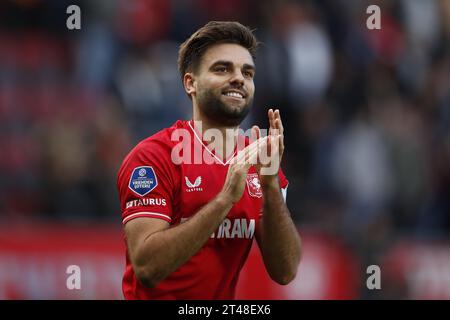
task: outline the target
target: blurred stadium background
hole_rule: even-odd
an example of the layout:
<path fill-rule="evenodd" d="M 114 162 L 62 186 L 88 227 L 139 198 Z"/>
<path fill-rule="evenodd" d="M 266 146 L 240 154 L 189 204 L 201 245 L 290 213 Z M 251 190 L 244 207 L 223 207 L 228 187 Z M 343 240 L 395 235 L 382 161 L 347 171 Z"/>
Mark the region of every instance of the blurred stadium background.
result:
<path fill-rule="evenodd" d="M 283 288 L 268 281 L 255 247 L 241 276 L 238 292 L 238 298 L 307 299 L 392 299 L 450 299 L 450 0 L 328 0 L 306 1 L 222 0 L 95 0 L 87 1 L 1 0 L 0 5 L 0 299 L 121 299 L 121 277 L 125 265 L 118 198 L 115 187 L 116 172 L 125 154 L 140 140 L 180 119 L 191 118 L 191 106 L 182 89 L 176 65 L 178 45 L 197 28 L 212 20 L 236 20 L 255 29 L 262 46 L 257 60 L 256 95 L 253 111 L 245 126 L 255 123 L 266 128 L 266 109 L 273 106 L 281 110 L 286 130 L 286 149 L 283 168 L 290 181 L 288 204 L 303 238 L 305 249 L 297 280 Z M 66 288 L 66 267 L 72 264 L 80 265 L 82 274 L 82 289 L 71 291 Z M 69 31 L 66 27 L 66 7 L 75 3 L 81 7 L 81 30 Z M 366 268 L 373 263 L 381 267 L 381 290 L 368 290 Z M 381 7 L 381 30 L 368 30 L 366 9 L 371 3 Z"/>

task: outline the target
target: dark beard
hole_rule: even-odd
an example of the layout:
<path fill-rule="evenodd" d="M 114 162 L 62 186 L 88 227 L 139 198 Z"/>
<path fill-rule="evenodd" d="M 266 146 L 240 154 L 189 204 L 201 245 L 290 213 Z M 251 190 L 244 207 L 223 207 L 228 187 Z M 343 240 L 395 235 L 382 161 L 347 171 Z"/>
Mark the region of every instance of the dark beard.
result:
<path fill-rule="evenodd" d="M 206 90 L 197 96 L 198 101 L 198 105 L 201 110 L 201 112 L 218 125 L 227 126 L 238 126 L 245 118 L 248 114 L 253 101 L 253 97 L 249 99 L 248 103 L 246 103 L 242 109 L 238 110 L 233 110 L 222 101 L 221 101 L 220 97 L 217 97 L 212 90 Z"/>

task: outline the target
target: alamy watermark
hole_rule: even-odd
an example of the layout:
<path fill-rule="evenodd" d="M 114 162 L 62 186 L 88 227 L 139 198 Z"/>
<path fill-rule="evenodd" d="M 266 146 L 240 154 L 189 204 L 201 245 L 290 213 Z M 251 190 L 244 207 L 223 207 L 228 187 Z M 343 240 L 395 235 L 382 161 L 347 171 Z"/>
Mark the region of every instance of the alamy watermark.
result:
<path fill-rule="evenodd" d="M 194 126 L 189 129 L 180 128 L 173 131 L 171 135 L 171 140 L 177 144 L 172 148 L 171 157 L 172 162 L 177 165 L 184 164 L 211 164 L 220 163 L 224 164 L 243 163 L 260 166 L 260 175 L 273 175 L 277 174 L 280 163 L 280 142 L 277 138 L 280 132 L 276 129 L 271 129 L 270 132 L 266 129 L 260 129 L 259 139 L 255 136 L 255 132 L 250 129 L 245 131 L 242 129 L 225 129 L 225 137 L 221 130 L 215 128 L 211 128 L 203 131 L 201 121 L 195 121 Z M 217 155 L 222 153 L 231 155 L 228 161 L 220 159 Z"/>
<path fill-rule="evenodd" d="M 81 268 L 77 265 L 69 265 L 66 269 L 66 274 L 70 275 L 66 278 L 66 285 L 67 289 L 72 290 L 81 290 Z"/>
<path fill-rule="evenodd" d="M 369 276 L 366 281 L 366 287 L 370 290 L 379 289 L 377 290 L 381 289 L 381 270 L 379 266 L 377 265 L 371 265 L 367 267 L 366 272 Z"/>
<path fill-rule="evenodd" d="M 66 20 L 66 25 L 67 29 L 72 30 L 80 30 L 81 28 L 81 10 L 79 6 L 75 5 L 71 5 L 67 7 L 66 12 L 68 14 L 70 14 Z"/>
<path fill-rule="evenodd" d="M 366 13 L 371 15 L 366 19 L 366 25 L 369 30 L 373 30 L 375 29 L 380 30 L 381 28 L 381 10 L 379 6 L 377 5 L 371 5 L 367 7 L 366 12 Z"/>

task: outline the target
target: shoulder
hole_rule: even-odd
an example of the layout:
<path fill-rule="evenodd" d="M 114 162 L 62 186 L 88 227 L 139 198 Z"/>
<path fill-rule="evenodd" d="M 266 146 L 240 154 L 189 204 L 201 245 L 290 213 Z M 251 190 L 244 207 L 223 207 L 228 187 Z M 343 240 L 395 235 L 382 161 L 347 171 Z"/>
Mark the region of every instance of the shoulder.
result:
<path fill-rule="evenodd" d="M 171 139 L 173 132 L 177 130 L 185 127 L 185 121 L 178 120 L 170 127 L 164 129 L 141 141 L 126 155 L 119 169 L 118 178 L 131 168 L 135 168 L 142 165 L 148 165 L 156 167 L 164 171 L 171 169 L 173 165 L 171 158 L 171 152 L 174 146 L 177 142 Z"/>

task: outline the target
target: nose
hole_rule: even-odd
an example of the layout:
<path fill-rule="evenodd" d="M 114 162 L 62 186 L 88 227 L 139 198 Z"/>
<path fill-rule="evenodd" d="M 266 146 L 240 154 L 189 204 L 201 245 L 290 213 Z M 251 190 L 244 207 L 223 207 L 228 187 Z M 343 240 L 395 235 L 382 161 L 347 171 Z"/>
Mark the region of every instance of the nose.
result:
<path fill-rule="evenodd" d="M 244 81 L 245 79 L 241 71 L 241 70 L 236 69 L 232 74 L 231 78 L 230 79 L 230 83 L 235 84 L 239 84 L 239 86 L 243 86 L 244 85 Z"/>

